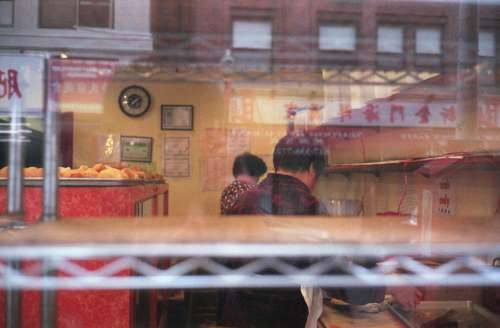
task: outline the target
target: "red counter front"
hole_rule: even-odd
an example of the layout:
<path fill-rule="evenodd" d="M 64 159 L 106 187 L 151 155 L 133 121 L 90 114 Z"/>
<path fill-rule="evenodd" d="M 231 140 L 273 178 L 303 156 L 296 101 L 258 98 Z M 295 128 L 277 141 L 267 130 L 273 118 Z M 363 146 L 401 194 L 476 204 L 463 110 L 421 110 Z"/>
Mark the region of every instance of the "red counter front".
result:
<path fill-rule="evenodd" d="M 59 207 L 60 219 L 66 220 L 73 218 L 126 217 L 146 215 L 151 216 L 166 216 L 168 212 L 168 186 L 160 181 L 147 182 L 139 181 L 111 180 L 69 179 L 60 181 L 59 198 Z M 126 327 L 134 327 L 134 291 L 125 290 L 115 290 L 103 291 L 57 291 L 57 328 Z M 43 198 L 41 181 L 29 180 L 25 182 L 24 197 L 25 221 L 29 224 L 36 223 L 41 217 L 43 206 Z M 33 328 L 40 327 L 40 291 L 22 291 L 22 312 L 21 319 L 23 328 Z M 0 188 L 0 210 L 5 213 L 7 201 L 6 188 Z M 0 313 L 0 326 L 4 326 L 5 317 L 5 296 L 3 292 L 0 296 L 0 302 L 2 309 Z M 102 261 L 86 261 L 86 269 L 95 269 L 102 265 Z M 153 327 L 156 321 L 154 308 L 148 324 Z M 130 274 L 129 271 L 121 274 Z M 156 293 L 152 292 L 153 298 Z"/>

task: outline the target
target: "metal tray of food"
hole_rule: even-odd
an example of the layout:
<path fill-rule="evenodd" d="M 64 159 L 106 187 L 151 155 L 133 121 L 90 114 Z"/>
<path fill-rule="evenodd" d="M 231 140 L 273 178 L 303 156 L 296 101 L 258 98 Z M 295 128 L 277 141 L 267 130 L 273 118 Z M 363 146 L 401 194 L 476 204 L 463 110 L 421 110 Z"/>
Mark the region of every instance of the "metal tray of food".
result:
<path fill-rule="evenodd" d="M 494 314 L 482 307 L 470 301 L 424 301 L 419 304 L 414 311 L 409 312 L 405 312 L 391 305 L 388 305 L 389 310 L 404 324 L 408 327 L 413 328 L 496 328 L 500 327 L 500 316 Z"/>

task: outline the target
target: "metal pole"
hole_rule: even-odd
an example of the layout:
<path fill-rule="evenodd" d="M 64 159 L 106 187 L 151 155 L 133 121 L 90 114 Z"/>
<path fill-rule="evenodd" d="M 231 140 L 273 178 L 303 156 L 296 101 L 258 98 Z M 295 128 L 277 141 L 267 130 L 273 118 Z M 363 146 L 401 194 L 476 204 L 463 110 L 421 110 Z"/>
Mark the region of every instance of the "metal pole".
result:
<path fill-rule="evenodd" d="M 49 104 L 45 119 L 44 156 L 44 170 L 43 193 L 43 220 L 44 222 L 56 220 L 58 214 L 58 210 L 57 206 L 58 202 L 58 185 L 59 149 L 58 145 L 59 133 L 58 114 L 54 108 L 55 106 L 49 100 Z"/>
<path fill-rule="evenodd" d="M 22 105 L 20 99 L 14 98 L 11 103 L 11 116 L 9 134 L 8 179 L 8 196 L 7 209 L 9 220 L 8 224 L 10 228 L 22 226 L 23 206 L 23 172 L 24 160 L 23 153 L 22 116 Z M 6 304 L 5 308 L 6 314 L 6 328 L 18 328 L 21 324 L 21 291 L 8 288 L 6 291 Z M 14 270 L 20 270 L 20 262 L 16 260 L 9 260 L 7 265 Z"/>
<path fill-rule="evenodd" d="M 56 308 L 57 304 L 56 303 L 56 290 L 42 290 L 42 297 L 41 302 L 42 306 L 41 311 L 41 328 L 52 328 L 56 326 L 56 312 L 57 314 Z M 42 263 L 45 269 L 48 263 L 44 260 Z M 46 277 L 53 273 L 51 272 L 47 272 Z"/>
<path fill-rule="evenodd" d="M 47 79 L 46 98 L 45 102 L 46 106 L 44 128 L 44 169 L 43 192 L 43 213 L 42 220 L 45 222 L 56 220 L 58 215 L 58 182 L 59 152 L 58 142 L 59 136 L 58 113 L 52 94 L 50 87 L 50 83 L 49 68 L 47 72 L 48 79 Z M 56 292 L 53 290 L 42 290 L 41 315 L 41 324 L 42 328 L 50 328 L 55 327 L 56 321 Z M 47 277 L 56 274 L 47 269 L 48 262 L 45 259 L 42 263 L 43 272 Z"/>
<path fill-rule="evenodd" d="M 456 134 L 457 139 L 468 140 L 475 139 L 477 128 L 478 98 L 478 81 L 476 69 L 478 50 L 478 7 L 476 2 L 462 0 L 459 4 L 457 21 L 458 27 L 457 52 L 457 104 L 458 118 Z"/>
<path fill-rule="evenodd" d="M 17 328 L 21 327 L 21 291 L 8 288 L 6 291 L 6 306 L 5 304 L 6 319 L 5 328 Z M 19 261 L 13 261 L 11 260 L 7 262 L 8 267 L 12 268 L 14 270 L 20 269 Z"/>
<path fill-rule="evenodd" d="M 22 219 L 23 211 L 23 168 L 24 164 L 23 145 L 22 125 L 23 125 L 21 109 L 21 101 L 16 98 L 12 100 L 11 111 L 11 115 L 9 135 L 9 146 L 8 169 L 8 200 L 7 209 L 9 216 L 10 216 L 17 220 Z"/>

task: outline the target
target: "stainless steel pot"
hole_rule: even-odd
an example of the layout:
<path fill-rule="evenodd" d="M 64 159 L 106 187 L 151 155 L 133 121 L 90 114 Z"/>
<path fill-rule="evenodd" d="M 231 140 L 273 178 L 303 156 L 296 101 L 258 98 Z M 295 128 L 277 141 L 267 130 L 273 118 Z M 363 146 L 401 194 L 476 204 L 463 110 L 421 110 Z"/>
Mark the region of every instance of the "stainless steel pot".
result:
<path fill-rule="evenodd" d="M 327 206 L 330 216 L 357 216 L 361 215 L 363 209 L 361 200 L 351 199 L 330 199 Z"/>

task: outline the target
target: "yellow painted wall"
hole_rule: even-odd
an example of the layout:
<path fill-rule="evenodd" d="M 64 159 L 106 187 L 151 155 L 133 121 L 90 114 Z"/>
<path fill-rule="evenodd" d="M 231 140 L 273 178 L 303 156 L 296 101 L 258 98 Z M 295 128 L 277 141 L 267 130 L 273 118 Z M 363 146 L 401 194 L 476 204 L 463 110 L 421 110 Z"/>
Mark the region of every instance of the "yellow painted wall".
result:
<path fill-rule="evenodd" d="M 224 84 L 180 83 L 169 83 L 134 81 L 114 81 L 108 88 L 104 102 L 104 111 L 99 114 L 89 114 L 75 113 L 74 160 L 75 166 L 84 165 L 92 165 L 98 161 L 97 135 L 102 134 L 148 136 L 154 138 L 153 161 L 160 172 L 162 171 L 162 136 L 189 136 L 191 140 L 191 176 L 187 178 L 167 178 L 170 188 L 169 210 L 171 215 L 179 215 L 202 214 L 215 215 L 219 214 L 220 189 L 213 191 L 203 191 L 203 168 L 205 161 L 202 155 L 203 144 L 211 141 L 206 139 L 205 130 L 211 128 L 218 128 L 222 129 L 236 127 L 245 129 L 249 132 L 251 140 L 250 151 L 264 158 L 270 170 L 272 170 L 272 151 L 277 140 L 286 133 L 286 126 L 251 123 L 243 124 L 232 124 L 228 122 L 228 112 L 224 100 Z M 390 173 L 376 177 L 370 174 L 353 174 L 349 176 L 334 175 L 321 178 L 315 192 L 325 203 L 330 199 L 363 199 L 364 203 L 365 215 L 374 215 L 379 212 L 397 211 L 403 184 L 403 175 L 399 173 Z M 500 191 L 497 187 L 500 177 L 498 173 L 488 172 L 456 172 L 453 176 L 453 181 L 456 188 L 457 215 L 492 215 L 496 209 Z M 152 105 L 148 113 L 141 118 L 131 118 L 123 114 L 118 107 L 117 99 L 121 89 L 132 84 L 140 84 L 152 94 Z M 194 106 L 194 131 L 164 131 L 160 129 L 161 113 L 160 104 L 190 104 Z M 409 175 L 408 191 L 402 209 L 407 210 L 416 206 L 420 200 L 422 188 L 428 188 L 435 191 L 436 185 L 432 180 Z M 232 159 L 228 159 L 227 176 L 230 177 L 231 165 Z M 354 150 L 345 149 L 347 153 Z"/>
<path fill-rule="evenodd" d="M 224 89 L 223 84 L 141 82 L 136 81 L 121 81 L 112 83 L 108 88 L 104 101 L 104 112 L 99 114 L 89 114 L 75 113 L 74 158 L 74 166 L 91 165 L 97 161 L 97 135 L 102 134 L 145 136 L 154 138 L 153 155 L 153 161 L 160 173 L 162 169 L 162 136 L 191 136 L 191 176 L 187 178 L 167 178 L 170 188 L 169 207 L 170 215 L 178 216 L 202 214 L 219 215 L 220 190 L 214 191 L 202 191 L 202 176 L 204 161 L 202 154 L 202 144 L 211 140 L 204 140 L 206 128 L 225 128 L 232 127 L 228 122 L 228 110 L 224 104 Z M 232 126 L 249 129 L 251 138 L 251 147 L 250 151 L 263 157 L 271 169 L 272 150 L 276 141 L 286 133 L 286 127 L 254 124 L 236 125 Z M 144 116 L 137 118 L 131 118 L 125 115 L 119 110 L 117 99 L 120 92 L 123 88 L 132 84 L 139 84 L 147 89 L 152 96 L 152 103 L 151 108 Z M 194 106 L 194 131 L 164 131 L 160 130 L 161 112 L 160 108 L 161 104 L 188 104 Z M 230 176 L 231 166 L 227 169 Z"/>

